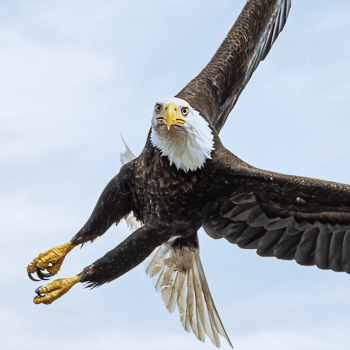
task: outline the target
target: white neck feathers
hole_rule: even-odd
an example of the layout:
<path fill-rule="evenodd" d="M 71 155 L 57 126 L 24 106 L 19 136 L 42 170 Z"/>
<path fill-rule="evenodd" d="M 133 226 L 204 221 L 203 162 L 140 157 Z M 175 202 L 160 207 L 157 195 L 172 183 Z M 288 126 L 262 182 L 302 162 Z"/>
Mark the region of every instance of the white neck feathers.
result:
<path fill-rule="evenodd" d="M 151 141 L 154 147 L 157 147 L 161 152 L 161 154 L 167 156 L 171 164 L 174 163 L 177 169 L 181 169 L 186 172 L 195 170 L 202 167 L 207 159 L 211 159 L 211 152 L 214 148 L 214 137 L 208 123 L 198 112 L 191 108 L 186 124 L 179 126 L 172 126 L 169 131 L 165 125 L 153 125 L 151 136 Z"/>

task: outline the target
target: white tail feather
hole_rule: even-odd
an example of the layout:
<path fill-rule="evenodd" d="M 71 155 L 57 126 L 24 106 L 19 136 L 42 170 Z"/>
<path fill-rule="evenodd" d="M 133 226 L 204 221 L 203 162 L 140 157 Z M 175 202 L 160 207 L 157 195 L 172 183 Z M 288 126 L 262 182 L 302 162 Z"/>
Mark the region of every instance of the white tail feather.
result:
<path fill-rule="evenodd" d="M 154 280 L 156 291 L 160 292 L 165 305 L 170 312 L 173 312 L 177 306 L 179 310 L 181 323 L 188 333 L 191 329 L 199 340 L 204 341 L 206 333 L 215 346 L 220 347 L 220 341 L 218 334 L 222 335 L 232 348 L 230 340 L 223 326 L 211 296 L 199 255 L 199 249 L 191 249 L 187 246 L 177 250 L 168 242 L 158 248 L 149 263 L 146 269 L 146 274 Z"/>
<path fill-rule="evenodd" d="M 185 330 L 189 333 L 191 329 L 199 340 L 204 342 L 206 333 L 215 346 L 220 347 L 220 341 L 218 333 L 224 337 L 232 348 L 233 347 L 221 321 L 211 296 L 199 255 L 199 249 L 191 250 L 188 246 L 181 249 L 174 249 L 170 243 L 165 243 L 158 248 L 153 256 L 147 263 L 146 274 L 154 280 L 156 292 L 161 292 L 161 296 L 169 312 L 174 312 L 177 304 L 180 315 L 180 320 Z M 126 219 L 127 226 L 134 231 L 143 225 L 136 220 L 132 212 Z M 123 139 L 127 150 L 119 156 L 123 165 L 135 158 L 134 154 L 130 150 Z"/>

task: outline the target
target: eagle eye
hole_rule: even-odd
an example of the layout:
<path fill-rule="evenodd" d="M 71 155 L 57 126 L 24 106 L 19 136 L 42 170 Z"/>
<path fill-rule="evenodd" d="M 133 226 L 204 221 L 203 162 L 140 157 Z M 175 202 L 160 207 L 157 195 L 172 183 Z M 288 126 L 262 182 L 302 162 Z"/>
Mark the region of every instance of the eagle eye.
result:
<path fill-rule="evenodd" d="M 154 109 L 156 113 L 160 113 L 162 109 L 162 107 L 158 102 L 155 106 L 155 109 Z"/>
<path fill-rule="evenodd" d="M 189 112 L 189 108 L 187 107 L 183 107 L 181 110 L 181 112 L 183 116 L 187 116 Z"/>

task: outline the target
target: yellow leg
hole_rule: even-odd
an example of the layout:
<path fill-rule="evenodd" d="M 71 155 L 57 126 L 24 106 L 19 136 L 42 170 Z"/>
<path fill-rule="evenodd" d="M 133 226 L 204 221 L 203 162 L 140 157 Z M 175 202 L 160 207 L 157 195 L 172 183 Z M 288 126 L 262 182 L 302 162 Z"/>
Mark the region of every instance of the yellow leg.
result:
<path fill-rule="evenodd" d="M 34 298 L 34 304 L 40 304 L 42 303 L 47 305 L 52 303 L 54 301 L 59 298 L 64 294 L 68 292 L 74 284 L 80 282 L 79 276 L 75 276 L 70 278 L 58 279 L 54 281 L 43 287 L 37 289 L 36 291 L 39 295 Z M 47 294 L 42 296 L 41 294 Z"/>
<path fill-rule="evenodd" d="M 57 246 L 43 253 L 41 253 L 28 265 L 27 270 L 28 273 L 35 273 L 35 269 L 36 267 L 42 270 L 47 270 L 52 275 L 56 275 L 60 268 L 62 264 L 65 257 L 75 246 L 70 242 Z M 51 264 L 51 266 L 47 265 Z"/>

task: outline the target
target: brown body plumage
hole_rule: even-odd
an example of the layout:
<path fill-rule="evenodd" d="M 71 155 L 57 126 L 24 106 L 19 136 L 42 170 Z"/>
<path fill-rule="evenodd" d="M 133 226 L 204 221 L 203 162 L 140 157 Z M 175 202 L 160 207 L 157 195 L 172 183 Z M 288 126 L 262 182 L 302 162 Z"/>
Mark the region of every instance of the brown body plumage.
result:
<path fill-rule="evenodd" d="M 166 156 L 162 156 L 159 150 L 148 143 L 145 148 L 144 152 L 133 162 L 134 172 L 134 185 L 132 194 L 135 205 L 134 213 L 137 219 L 145 224 L 154 225 L 162 225 L 171 227 L 174 231 L 182 229 L 195 232 L 202 226 L 202 222 L 203 214 L 208 210 L 206 200 L 212 200 L 222 194 L 225 189 L 223 179 L 220 173 L 211 160 L 208 161 L 203 168 L 190 172 L 178 171 L 174 165 L 170 165 L 169 161 Z"/>

